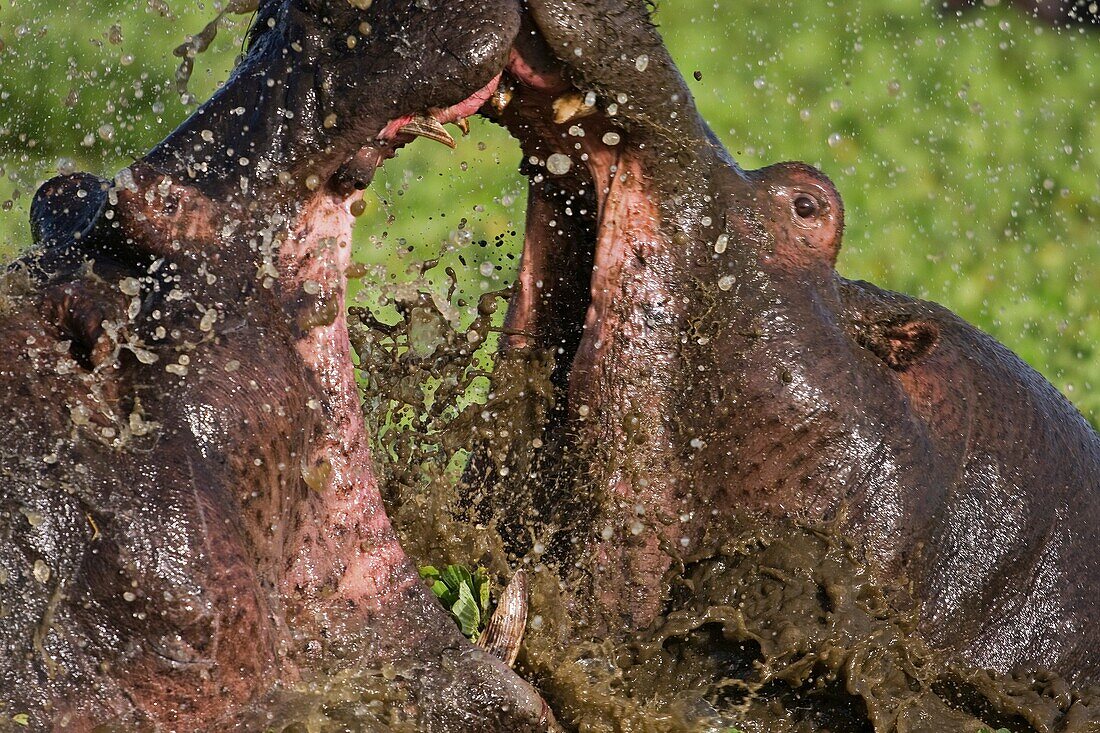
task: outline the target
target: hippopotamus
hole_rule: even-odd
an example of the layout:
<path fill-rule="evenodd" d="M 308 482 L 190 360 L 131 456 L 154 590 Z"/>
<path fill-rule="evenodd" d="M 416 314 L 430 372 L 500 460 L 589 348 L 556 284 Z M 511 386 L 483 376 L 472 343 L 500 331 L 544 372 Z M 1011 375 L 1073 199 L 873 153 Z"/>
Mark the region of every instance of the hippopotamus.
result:
<path fill-rule="evenodd" d="M 823 173 L 799 163 L 742 171 L 707 128 L 640 0 L 426 2 L 263 0 L 240 63 L 224 87 L 162 142 L 111 181 L 80 173 L 46 182 L 31 207 L 36 245 L 4 278 L 0 376 L 11 395 L 2 408 L 9 436 L 0 450 L 0 580 L 4 586 L 0 668 L 3 709 L 45 729 L 257 730 L 295 700 L 295 684 L 368 672 L 383 692 L 355 707 L 355 729 L 538 731 L 557 727 L 544 699 L 497 657 L 468 643 L 418 578 L 383 509 L 359 407 L 343 301 L 351 224 L 375 169 L 415 136 L 450 142 L 445 124 L 482 112 L 507 127 L 521 143 L 530 189 L 522 268 L 507 318 L 502 356 L 540 350 L 553 354 L 557 398 L 538 443 L 513 446 L 513 459 L 541 466 L 484 479 L 471 503 L 492 514 L 517 556 L 538 537 L 542 564 L 566 581 L 577 643 L 635 634 L 659 618 L 669 597 L 668 578 L 738 511 L 832 526 L 847 536 L 876 573 L 911 588 L 928 638 L 981 667 L 1047 666 L 1082 684 L 1097 679 L 1097 437 L 1064 398 L 1005 349 L 943 309 L 839 277 L 834 267 L 843 229 L 842 199 Z"/>
<path fill-rule="evenodd" d="M 530 551 L 532 536 L 575 594 L 571 616 L 588 639 L 640 632 L 660 618 L 670 604 L 670 577 L 704 552 L 714 527 L 736 512 L 788 518 L 843 533 L 872 570 L 912 594 L 922 631 L 934 646 L 978 667 L 999 671 L 1045 668 L 1083 685 L 1100 682 L 1100 438 L 1081 414 L 1042 377 L 995 340 L 940 306 L 839 276 L 835 267 L 845 225 L 842 197 L 824 173 L 803 163 L 782 163 L 757 170 L 741 170 L 700 117 L 689 90 L 660 41 L 642 2 L 622 3 L 604 14 L 599 3 L 531 2 L 495 116 L 521 141 L 530 188 L 523 259 L 506 326 L 505 354 L 534 349 L 555 353 L 556 405 L 545 420 L 540 460 L 518 451 L 508 476 L 523 477 L 490 494 L 488 512 L 497 517 L 517 555 Z"/>
<path fill-rule="evenodd" d="M 495 656 L 469 643 L 423 583 L 398 543 L 383 508 L 364 430 L 349 345 L 344 300 L 352 222 L 375 167 L 416 136 L 444 137 L 443 123 L 463 121 L 482 105 L 507 61 L 520 16 L 513 2 L 452 2 L 440 7 L 387 1 L 264 0 L 248 36 L 247 51 L 226 84 L 166 139 L 110 181 L 82 173 L 52 179 L 38 191 L 31 209 L 35 246 L 4 275 L 0 319 L 3 445 L 0 462 L 0 717 L 40 730 L 265 730 L 284 693 L 316 671 L 375 670 L 398 711 L 373 727 L 365 716 L 357 729 L 385 729 L 398 723 L 428 730 L 547 730 L 554 721 L 538 694 Z"/>

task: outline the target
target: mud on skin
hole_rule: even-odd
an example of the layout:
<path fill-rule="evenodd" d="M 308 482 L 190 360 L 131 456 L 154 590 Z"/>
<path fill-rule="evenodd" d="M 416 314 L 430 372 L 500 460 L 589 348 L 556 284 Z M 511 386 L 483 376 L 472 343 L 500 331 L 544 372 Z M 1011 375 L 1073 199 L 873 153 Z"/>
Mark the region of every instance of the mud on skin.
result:
<path fill-rule="evenodd" d="M 261 4 L 243 59 L 225 86 L 153 151 L 109 182 L 84 174 L 55 179 L 42 186 L 31 210 L 37 246 L 3 278 L 0 373 L 6 395 L 0 414 L 6 437 L 0 450 L 0 716 L 24 715 L 34 730 L 250 730 L 289 723 L 311 709 L 298 693 L 342 676 L 359 676 L 364 697 L 352 710 L 360 728 L 448 730 L 545 730 L 553 720 L 538 694 L 498 660 L 467 643 L 424 586 L 398 544 L 381 503 L 363 428 L 348 342 L 344 295 L 353 210 L 375 167 L 418 134 L 432 134 L 476 111 L 494 86 L 519 23 L 511 2 L 453 2 L 437 9 L 379 0 L 367 11 L 341 0 L 268 0 Z"/>
<path fill-rule="evenodd" d="M 741 172 L 699 118 L 641 3 L 562 2 L 455 3 L 433 9 L 378 1 L 366 12 L 341 1 L 263 2 L 245 58 L 222 91 L 113 185 L 85 176 L 55 180 L 41 190 L 33 213 L 39 249 L 6 277 L 0 374 L 18 396 L 3 407 L 11 437 L 2 448 L 1 579 L 26 593 L 5 599 L 0 685 L 39 727 L 195 730 L 219 726 L 353 729 L 544 730 L 553 724 L 544 700 L 502 664 L 467 644 L 418 580 L 385 515 L 357 401 L 342 294 L 353 206 L 378 165 L 415 134 L 447 140 L 441 124 L 486 108 L 522 141 L 531 185 L 524 267 L 508 318 L 499 393 L 512 396 L 505 430 L 484 432 L 463 493 L 431 506 L 473 513 L 469 522 L 420 523 L 421 531 L 465 538 L 500 571 L 524 561 L 535 571 L 534 624 L 523 662 L 573 728 L 588 730 L 689 730 L 731 724 L 747 730 L 968 730 L 982 724 L 1040 731 L 1095 729 L 1095 697 L 1048 675 L 996 680 L 965 669 L 1050 666 L 1080 687 L 1096 680 L 1097 438 L 1061 396 L 1005 350 L 940 308 L 839 278 L 833 269 L 844 221 L 841 199 L 823 174 L 797 163 Z"/>
<path fill-rule="evenodd" d="M 904 615 L 886 617 L 902 651 L 874 650 L 894 667 L 884 684 L 931 729 L 966 729 L 979 717 L 988 725 L 1047 730 L 1096 727 L 1096 703 L 1055 692 L 1050 710 L 1035 698 L 1031 718 L 1004 704 L 1019 681 L 952 692 L 950 664 L 1006 675 L 1014 670 L 1050 670 L 1082 690 L 1100 681 L 1100 553 L 1100 438 L 1062 395 L 1005 348 L 941 307 L 842 278 L 834 271 L 843 231 L 843 203 L 828 177 L 807 165 L 787 162 L 757 171 L 741 171 L 707 128 L 640 3 L 531 2 L 492 113 L 521 143 L 530 184 L 524 259 L 507 321 L 506 351 L 553 354 L 556 398 L 538 435 L 541 450 L 491 445 L 466 476 L 470 494 L 501 533 L 507 551 L 548 569 L 533 610 L 552 620 L 543 657 L 528 657 L 566 721 L 588 725 L 594 682 L 569 680 L 559 653 L 592 642 L 583 664 L 635 702 L 646 693 L 624 690 L 659 661 L 675 618 L 696 618 L 702 631 L 679 632 L 713 673 L 714 633 L 742 647 L 770 629 L 772 610 L 750 622 L 708 615 L 728 602 L 737 573 L 721 572 L 700 586 L 699 569 L 732 562 L 720 528 L 755 520 L 826 528 L 851 548 L 846 574 L 862 566 Z M 795 687 L 841 685 L 862 699 L 847 714 L 880 730 L 915 729 L 917 718 L 891 717 L 854 667 L 863 638 L 855 634 L 813 675 L 790 678 Z M 783 701 L 768 672 L 777 651 L 749 649 L 729 662 L 754 668 L 757 686 L 790 710 L 811 702 Z M 817 568 L 828 559 L 785 528 L 792 552 Z M 666 695 L 695 685 L 671 673 L 649 678 Z M 822 637 L 794 622 L 790 633 L 812 650 Z M 929 645 L 914 652 L 904 642 L 910 620 Z M 797 567 L 780 565 L 792 596 L 800 594 Z M 927 661 L 927 674 L 902 675 L 913 655 Z M 623 711 L 621 697 L 607 704 L 611 720 Z M 817 612 L 828 619 L 836 613 L 824 599 Z M 914 687 L 929 694 L 919 702 L 903 690 Z M 844 592 L 858 598 L 861 579 Z"/>

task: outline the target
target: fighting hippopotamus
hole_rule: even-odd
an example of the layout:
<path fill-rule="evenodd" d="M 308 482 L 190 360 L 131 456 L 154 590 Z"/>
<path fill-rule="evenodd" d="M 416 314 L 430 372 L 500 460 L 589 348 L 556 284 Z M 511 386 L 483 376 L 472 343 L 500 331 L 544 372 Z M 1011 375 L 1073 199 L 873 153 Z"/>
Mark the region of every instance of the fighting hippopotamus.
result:
<path fill-rule="evenodd" d="M 247 40 L 247 51 L 224 88 L 154 149 L 109 182 L 84 173 L 53 179 L 40 189 L 31 208 L 36 247 L 14 264 L 3 280 L 0 369 L 5 437 L 0 453 L 0 716 L 40 730 L 211 730 L 218 726 L 264 729 L 290 689 L 317 671 L 373 670 L 391 710 L 376 720 L 365 699 L 354 720 L 363 731 L 415 725 L 428 730 L 547 730 L 553 720 L 538 694 L 501 662 L 468 642 L 422 582 L 397 541 L 383 509 L 363 428 L 347 333 L 344 290 L 354 212 L 375 168 L 414 136 L 446 136 L 443 123 L 461 121 L 481 107 L 506 62 L 520 16 L 513 2 L 451 2 L 440 8 L 395 2 L 264 1 Z"/>
<path fill-rule="evenodd" d="M 982 667 L 1047 666 L 1078 682 L 1097 681 L 1097 437 L 1063 397 L 1002 347 L 942 309 L 838 277 L 834 268 L 843 228 L 841 197 L 823 174 L 799 163 L 743 172 L 708 130 L 652 25 L 645 3 L 551 0 L 433 3 L 264 0 L 242 61 L 225 86 L 161 144 L 110 182 L 80 173 L 44 185 L 31 209 L 37 246 L 5 276 L 0 374 L 12 397 L 3 406 L 9 436 L 0 450 L 0 579 L 4 586 L 0 668 L 3 714 L 24 714 L 39 729 L 263 729 L 288 706 L 301 705 L 295 685 L 366 675 L 369 684 L 336 717 L 345 729 L 548 730 L 557 726 L 543 698 L 498 659 L 467 642 L 420 582 L 384 512 L 359 409 L 342 294 L 352 219 L 375 168 L 416 135 L 450 142 L 443 124 L 482 112 L 506 126 L 522 144 L 530 189 L 522 272 L 508 313 L 501 363 L 547 352 L 557 402 L 537 415 L 542 435 L 505 451 L 517 470 L 484 473 L 485 455 L 474 459 L 466 499 L 518 561 L 537 539 L 536 609 L 550 574 L 563 582 L 565 645 L 634 637 L 710 593 L 733 619 L 738 603 L 716 541 L 745 512 L 840 532 L 874 575 L 908 590 L 931 643 Z M 797 578 L 772 566 L 805 556 L 793 551 L 768 560 L 768 581 L 794 588 Z M 824 613 L 853 604 L 838 579 L 822 592 Z M 730 665 L 721 642 L 707 639 L 719 667 Z"/>
<path fill-rule="evenodd" d="M 749 172 L 739 168 L 707 127 L 639 1 L 604 16 L 593 5 L 546 0 L 532 3 L 502 87 L 508 102 L 496 116 L 521 142 L 530 183 L 526 236 L 518 287 L 508 314 L 505 354 L 535 349 L 555 354 L 556 405 L 546 413 L 537 460 L 520 449 L 511 459 L 512 485 L 491 494 L 483 513 L 496 517 L 516 555 L 525 553 L 535 536 L 575 597 L 570 617 L 589 639 L 646 629 L 669 612 L 673 586 L 686 565 L 701 560 L 725 518 L 747 511 L 839 530 L 880 578 L 890 578 L 915 598 L 920 627 L 933 645 L 979 667 L 997 670 L 1046 668 L 1084 685 L 1100 680 L 1100 437 L 1061 394 L 1003 346 L 940 306 L 844 279 L 834 269 L 845 225 L 842 198 L 824 173 L 801 163 L 784 163 Z"/>

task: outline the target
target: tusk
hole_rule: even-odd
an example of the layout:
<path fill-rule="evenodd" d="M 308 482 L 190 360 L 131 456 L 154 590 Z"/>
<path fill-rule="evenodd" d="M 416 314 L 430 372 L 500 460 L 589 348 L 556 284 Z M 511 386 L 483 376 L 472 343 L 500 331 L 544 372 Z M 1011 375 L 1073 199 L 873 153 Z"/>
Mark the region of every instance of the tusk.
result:
<path fill-rule="evenodd" d="M 558 124 L 564 124 L 577 119 L 589 116 L 595 112 L 595 106 L 585 103 L 585 96 L 578 92 L 571 92 L 556 98 L 553 102 L 554 121 Z"/>
<path fill-rule="evenodd" d="M 526 573 L 521 569 L 515 573 L 503 592 L 497 607 L 484 631 L 477 641 L 477 645 L 500 659 L 511 668 L 516 660 L 525 630 L 528 604 L 528 593 Z"/>
<path fill-rule="evenodd" d="M 459 128 L 462 133 L 464 137 L 469 135 L 470 131 L 470 124 L 467 118 L 460 118 L 453 123 Z"/>
<path fill-rule="evenodd" d="M 456 142 L 440 122 L 433 117 L 422 115 L 418 115 L 399 129 L 397 133 L 423 137 L 443 143 L 452 149 L 456 147 Z"/>

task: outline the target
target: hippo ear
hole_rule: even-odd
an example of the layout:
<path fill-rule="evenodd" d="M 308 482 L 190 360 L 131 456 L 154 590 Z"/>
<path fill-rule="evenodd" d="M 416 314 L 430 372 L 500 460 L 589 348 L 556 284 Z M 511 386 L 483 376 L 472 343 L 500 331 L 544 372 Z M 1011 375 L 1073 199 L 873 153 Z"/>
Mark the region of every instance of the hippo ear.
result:
<path fill-rule="evenodd" d="M 875 323 L 860 329 L 857 338 L 861 346 L 871 351 L 892 369 L 898 371 L 904 371 L 925 357 L 936 348 L 940 338 L 940 328 L 934 321 L 904 318 L 885 322 Z"/>

